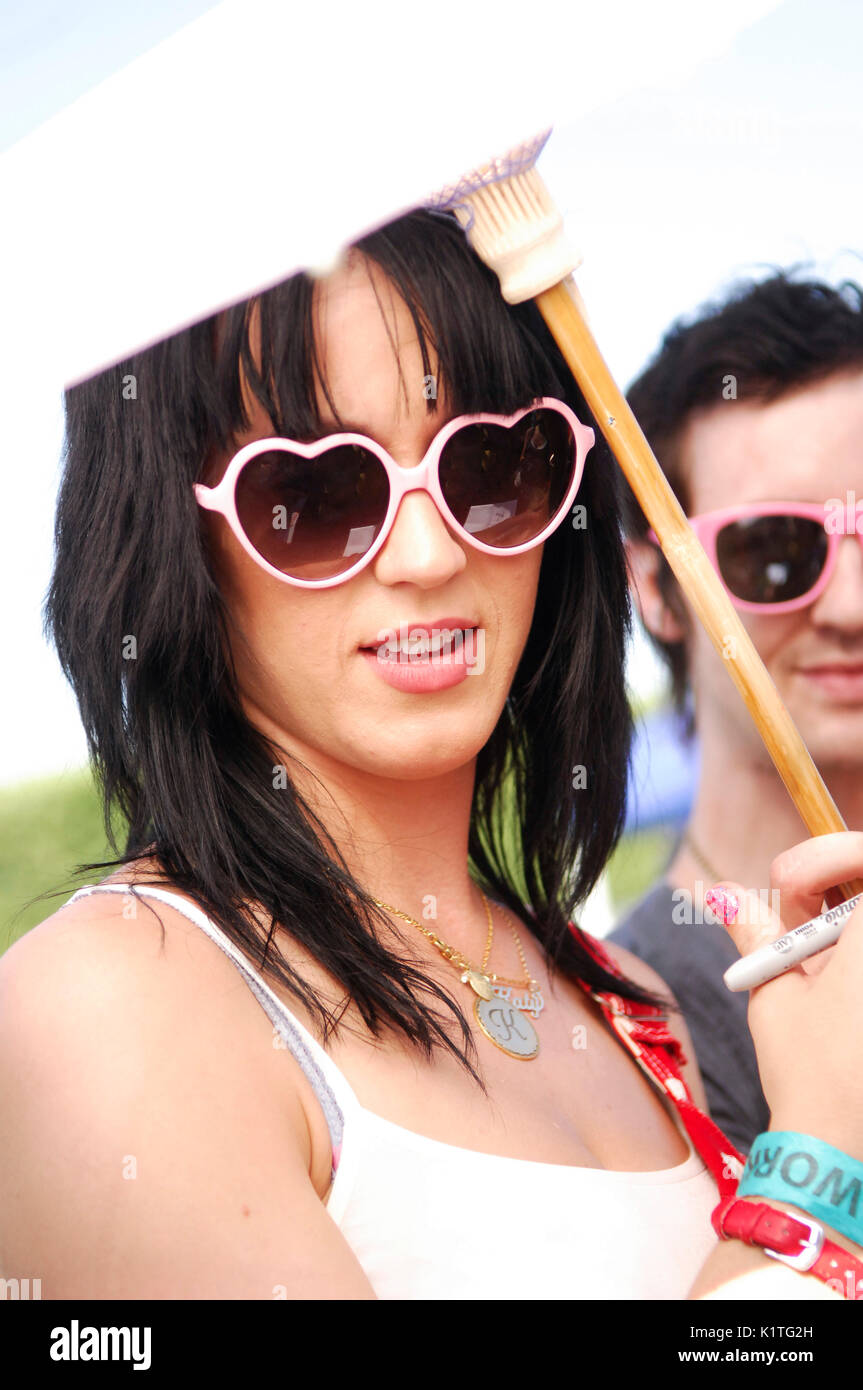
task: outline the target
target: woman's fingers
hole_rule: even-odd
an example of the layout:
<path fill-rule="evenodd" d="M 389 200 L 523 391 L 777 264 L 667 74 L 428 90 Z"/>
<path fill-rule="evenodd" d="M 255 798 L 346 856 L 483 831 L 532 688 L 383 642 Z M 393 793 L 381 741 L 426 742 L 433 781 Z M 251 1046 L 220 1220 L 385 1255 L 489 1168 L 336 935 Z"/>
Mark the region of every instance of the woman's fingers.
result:
<path fill-rule="evenodd" d="M 771 904 L 770 893 L 749 890 L 734 882 L 723 881 L 711 888 L 705 895 L 705 903 L 724 926 L 742 956 L 774 940 L 787 930 L 777 911 L 773 910 L 776 900 Z"/>
<path fill-rule="evenodd" d="M 863 1050 L 863 1018 L 859 1002 L 863 993 L 863 900 L 842 919 L 842 931 L 837 943 L 751 990 L 748 1019 L 773 1126 L 818 1135 L 850 1154 L 863 1157 L 863 1113 L 857 1060 Z M 705 900 L 725 926 L 741 955 L 746 955 L 821 914 L 824 896 L 833 886 L 859 876 L 863 865 L 863 833 L 843 832 L 810 839 L 778 856 L 771 868 L 772 890 L 757 892 L 725 880 L 706 893 Z"/>
<path fill-rule="evenodd" d="M 800 923 L 784 922 L 777 910 L 780 899 L 779 891 L 773 890 L 770 895 L 745 889 L 740 885 L 723 881 L 712 888 L 705 896 L 705 901 L 725 927 L 741 955 L 746 955 L 774 941 Z M 827 964 L 834 948 L 828 947 L 801 963 L 797 968 L 806 975 L 818 974 Z M 811 916 L 819 915 L 821 908 L 820 899 L 817 906 Z M 800 921 L 811 920 L 804 916 Z"/>
<path fill-rule="evenodd" d="M 835 968 L 852 987 L 863 987 L 863 898 L 845 920 L 840 937 L 834 946 L 821 954 L 835 962 Z"/>
<path fill-rule="evenodd" d="M 754 890 L 726 880 L 713 886 L 705 896 L 705 901 L 728 932 L 741 954 L 746 955 L 821 914 L 826 892 L 840 882 L 859 876 L 863 857 L 863 832 L 839 832 L 811 838 L 782 853 L 771 864 L 771 890 Z M 800 966 L 804 974 L 816 974 L 826 966 L 833 954 L 833 948 L 827 948 Z"/>
<path fill-rule="evenodd" d="M 792 847 L 778 856 L 771 865 L 771 883 L 778 891 L 781 917 L 789 930 L 820 914 L 825 893 L 836 885 L 859 876 L 863 858 L 863 833 L 845 831 L 816 836 Z"/>
<path fill-rule="evenodd" d="M 816 975 L 828 965 L 835 950 L 835 946 L 829 946 L 804 960 L 800 963 L 798 968 L 806 975 Z"/>

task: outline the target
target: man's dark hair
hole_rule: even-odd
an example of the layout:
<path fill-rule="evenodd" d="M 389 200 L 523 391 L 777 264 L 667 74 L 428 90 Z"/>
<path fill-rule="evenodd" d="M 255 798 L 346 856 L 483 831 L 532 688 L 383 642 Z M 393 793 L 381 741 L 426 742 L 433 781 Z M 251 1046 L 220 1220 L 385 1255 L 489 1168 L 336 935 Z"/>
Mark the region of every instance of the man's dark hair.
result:
<path fill-rule="evenodd" d="M 771 402 L 796 388 L 807 386 L 847 369 L 863 368 L 863 288 L 849 280 L 834 288 L 820 281 L 799 279 L 797 270 L 780 271 L 761 281 L 736 284 L 722 302 L 704 305 L 694 318 L 679 318 L 668 331 L 657 354 L 630 387 L 626 396 L 684 511 L 690 512 L 688 481 L 681 457 L 682 433 L 695 413 L 730 399 Z M 681 714 L 687 709 L 688 661 L 685 642 L 667 643 L 650 636 L 670 672 L 674 705 Z M 624 486 L 624 513 L 627 535 L 644 540 L 650 527 L 633 493 Z M 661 556 L 659 581 L 664 598 L 681 621 L 687 621 L 679 590 L 666 559 Z"/>

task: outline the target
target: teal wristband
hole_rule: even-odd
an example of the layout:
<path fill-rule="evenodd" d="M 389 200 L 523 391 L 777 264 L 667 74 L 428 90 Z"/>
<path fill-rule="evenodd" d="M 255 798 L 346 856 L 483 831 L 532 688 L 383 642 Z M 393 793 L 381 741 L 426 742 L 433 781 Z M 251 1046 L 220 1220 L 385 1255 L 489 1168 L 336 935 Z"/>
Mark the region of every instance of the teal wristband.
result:
<path fill-rule="evenodd" d="M 737 1188 L 738 1196 L 758 1196 L 791 1203 L 821 1222 L 844 1234 L 858 1245 L 863 1245 L 863 1164 L 836 1148 L 814 1137 L 794 1132 L 762 1132 L 754 1141 Z"/>

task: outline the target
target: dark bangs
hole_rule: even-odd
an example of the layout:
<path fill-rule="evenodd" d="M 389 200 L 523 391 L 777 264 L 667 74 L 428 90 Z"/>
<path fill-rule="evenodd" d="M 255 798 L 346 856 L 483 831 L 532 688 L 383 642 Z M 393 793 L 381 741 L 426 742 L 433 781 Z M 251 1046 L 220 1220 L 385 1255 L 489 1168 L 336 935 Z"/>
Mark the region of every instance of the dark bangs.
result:
<path fill-rule="evenodd" d="M 424 373 L 430 379 L 435 371 L 437 396 L 445 394 L 453 415 L 485 411 L 512 413 L 540 394 L 563 396 L 563 386 L 534 335 L 548 336 L 534 305 L 512 309 L 501 298 L 497 277 L 472 255 L 458 222 L 448 215 L 420 210 L 365 237 L 354 245 L 384 272 L 410 312 L 420 346 Z M 325 429 L 317 404 L 317 383 L 338 422 L 339 416 L 328 386 L 316 344 L 314 318 L 314 279 L 300 274 L 225 313 L 217 368 L 219 393 L 227 410 L 218 444 L 226 448 L 232 435 L 248 425 L 241 400 L 240 363 L 251 388 L 280 434 L 299 439 L 317 438 Z M 251 314 L 256 303 L 260 314 L 260 370 L 256 365 L 249 340 Z M 430 238 L 425 254 L 417 254 L 424 232 Z M 576 388 L 580 416 L 587 409 Z M 432 414 L 436 402 L 429 394 L 428 411 Z"/>

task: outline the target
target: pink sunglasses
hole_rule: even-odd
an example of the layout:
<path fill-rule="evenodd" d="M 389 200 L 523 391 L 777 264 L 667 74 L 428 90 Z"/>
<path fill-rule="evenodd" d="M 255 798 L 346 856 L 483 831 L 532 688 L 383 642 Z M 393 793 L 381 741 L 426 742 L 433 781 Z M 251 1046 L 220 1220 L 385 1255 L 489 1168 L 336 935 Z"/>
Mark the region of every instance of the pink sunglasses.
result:
<path fill-rule="evenodd" d="M 485 554 L 520 554 L 544 542 L 562 522 L 578 492 L 586 456 L 596 438 L 563 401 L 544 397 L 514 415 L 474 414 L 453 419 L 438 432 L 419 465 L 403 468 L 376 441 L 357 433 L 338 433 L 307 443 L 274 437 L 257 440 L 238 450 L 216 488 L 195 483 L 195 494 L 200 507 L 224 515 L 245 552 L 275 578 L 303 588 L 323 589 L 348 581 L 374 559 L 390 534 L 401 499 L 410 491 L 426 491 L 459 538 Z"/>
<path fill-rule="evenodd" d="M 824 503 L 766 502 L 733 506 L 688 518 L 690 523 L 735 606 L 742 611 L 777 614 L 796 611 L 814 602 L 827 586 L 833 573 L 844 528 L 830 527 L 833 514 L 829 505 Z M 648 538 L 658 544 L 653 530 Z M 863 534 L 856 537 L 863 547 Z"/>

